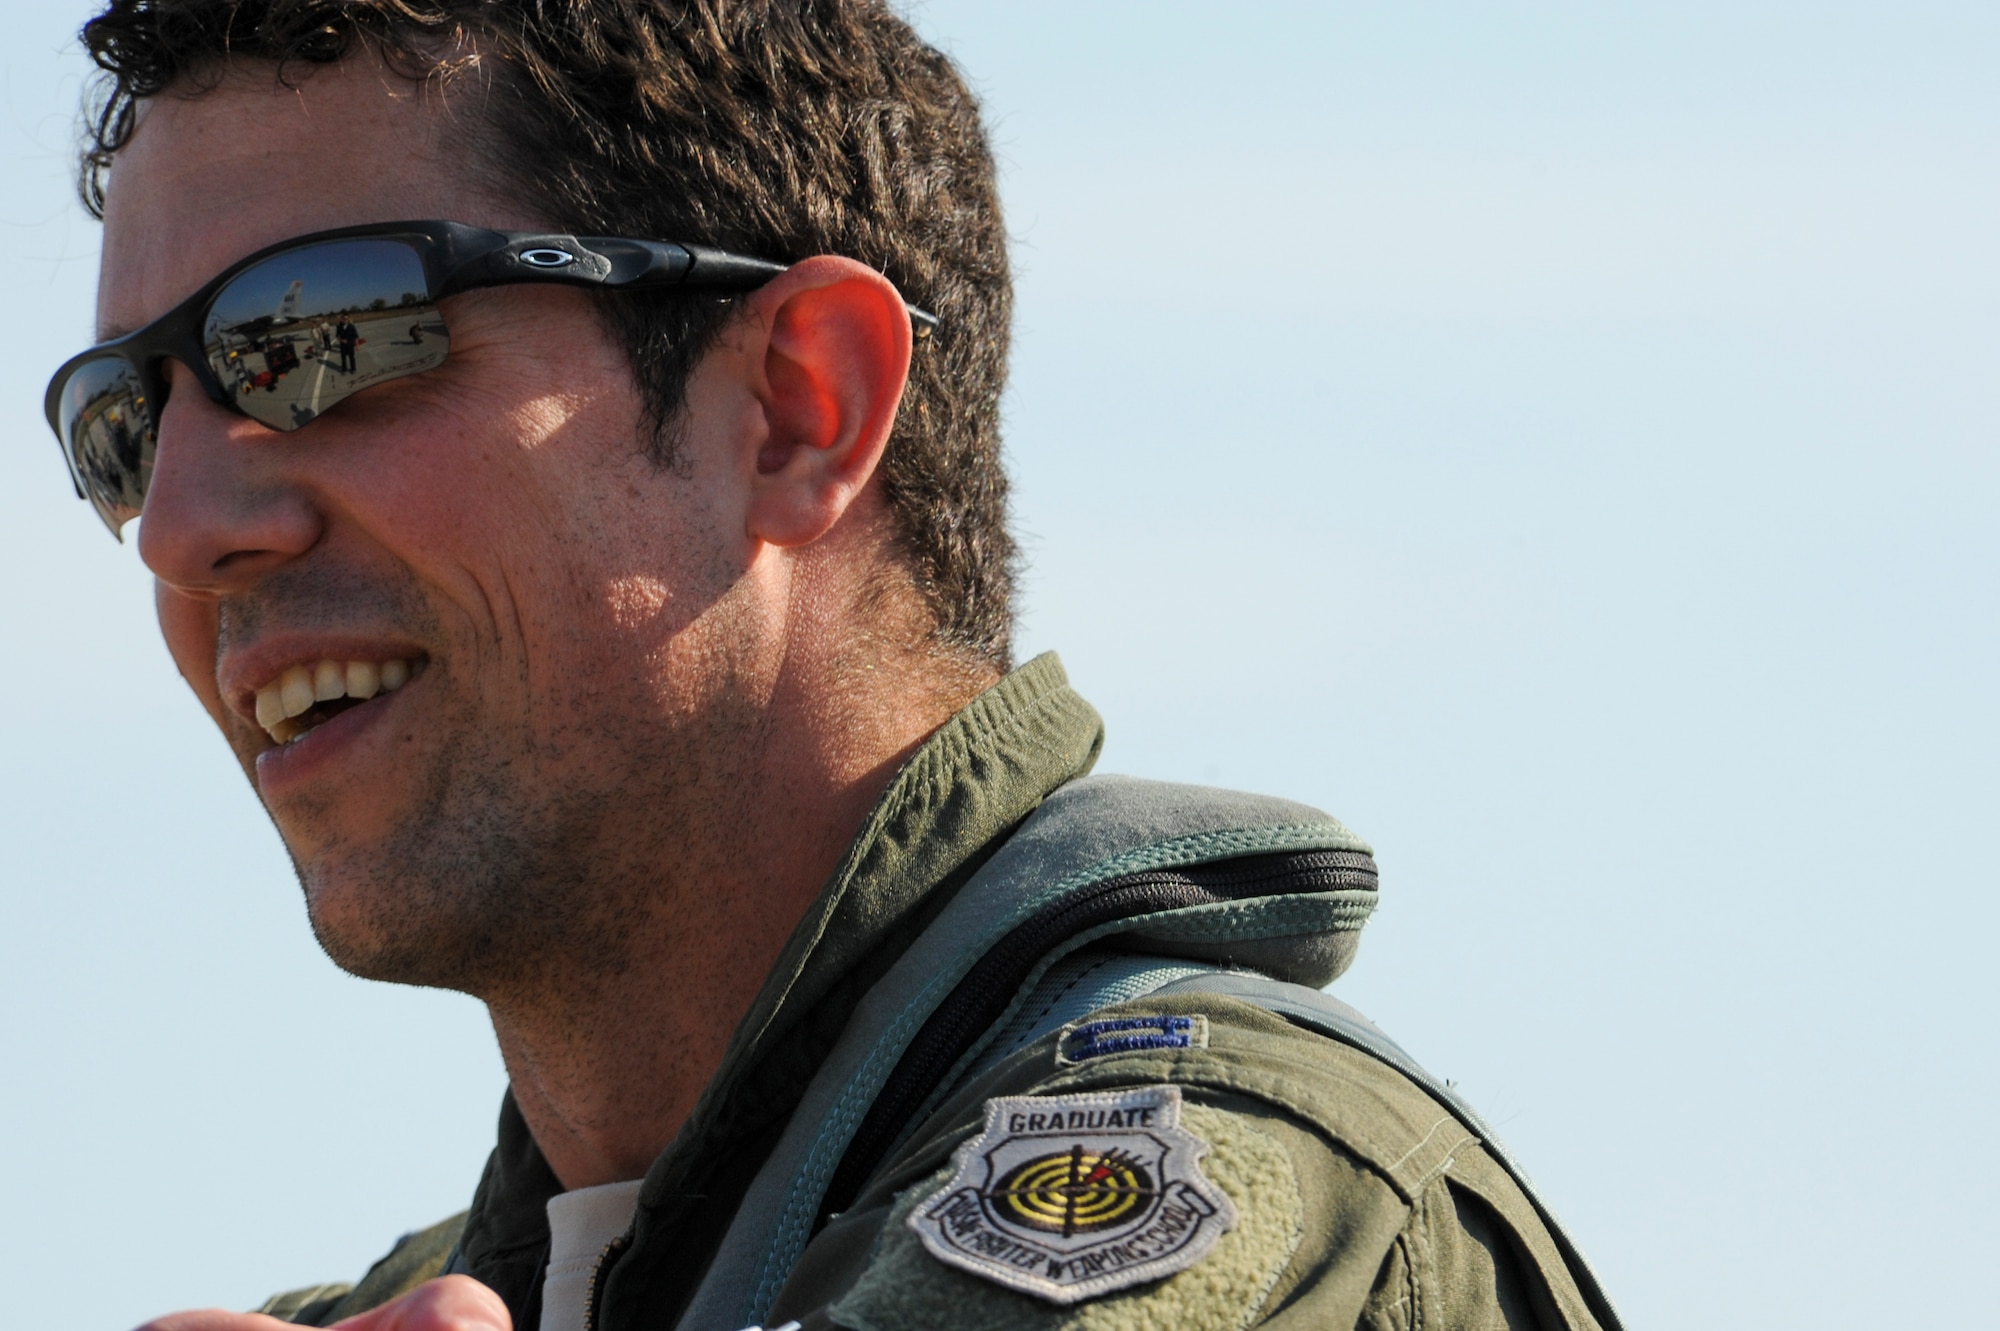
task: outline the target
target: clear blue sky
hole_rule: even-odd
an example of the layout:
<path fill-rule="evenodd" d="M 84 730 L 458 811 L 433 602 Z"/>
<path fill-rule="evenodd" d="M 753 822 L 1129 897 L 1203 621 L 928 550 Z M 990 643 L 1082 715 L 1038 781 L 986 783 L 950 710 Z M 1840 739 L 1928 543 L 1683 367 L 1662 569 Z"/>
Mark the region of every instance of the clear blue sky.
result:
<path fill-rule="evenodd" d="M 1584 1242 L 1635 1326 L 1984 1324 L 1994 1251 L 1996 868 L 2000 373 L 2000 9 L 1968 4 L 1179 4 L 931 0 L 918 24 L 962 59 L 985 99 L 1003 159 L 1021 300 L 1007 430 L 1029 558 L 1022 646 L 1058 649 L 1111 728 L 1104 768 L 1281 792 L 1333 810 L 1376 844 L 1384 906 L 1340 991 L 1488 1110 Z M 96 233 L 68 196 L 80 4 L 0 0 L 0 213 L 11 313 L 0 325 L 0 607 L 0 1050 L 6 1183 L 0 1249 L 9 1325 L 117 1329 L 175 1305 L 250 1305 L 275 1288 L 354 1276 L 400 1232 L 463 1207 L 488 1144 L 502 1075 L 479 1009 L 464 998 L 370 987 L 337 974 L 311 944 L 282 848 L 155 639 L 144 572 L 75 501 L 38 413 L 44 375 L 88 335 Z"/>

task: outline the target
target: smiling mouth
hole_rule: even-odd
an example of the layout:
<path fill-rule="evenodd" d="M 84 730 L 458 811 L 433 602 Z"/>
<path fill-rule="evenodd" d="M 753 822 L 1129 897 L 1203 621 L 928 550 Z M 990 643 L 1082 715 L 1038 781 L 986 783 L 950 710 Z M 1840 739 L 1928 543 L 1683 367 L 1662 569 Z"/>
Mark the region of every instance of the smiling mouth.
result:
<path fill-rule="evenodd" d="M 400 659 L 378 661 L 340 661 L 326 659 L 294 665 L 255 692 L 255 719 L 276 744 L 287 745 L 337 715 L 379 695 L 397 690 L 422 671 L 423 662 Z"/>

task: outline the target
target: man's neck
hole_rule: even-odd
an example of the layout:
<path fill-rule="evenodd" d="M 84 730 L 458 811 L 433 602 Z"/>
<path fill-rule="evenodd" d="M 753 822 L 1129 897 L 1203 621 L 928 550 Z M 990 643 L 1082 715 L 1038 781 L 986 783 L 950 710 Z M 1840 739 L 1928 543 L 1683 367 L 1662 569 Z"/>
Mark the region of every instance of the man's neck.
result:
<path fill-rule="evenodd" d="M 855 744 L 852 726 L 832 755 L 803 741 L 768 743 L 753 799 L 734 802 L 734 816 L 696 820 L 717 835 L 708 847 L 681 846 L 661 864 L 602 865 L 604 874 L 646 884 L 642 894 L 619 890 L 609 896 L 637 901 L 616 931 L 586 930 L 599 952 L 546 958 L 531 985 L 486 997 L 516 1103 L 555 1175 L 569 1189 L 640 1177 L 678 1132 L 721 1064 L 727 1046 L 803 915 L 841 860 L 857 830 L 900 766 L 965 698 L 938 695 L 934 681 L 891 684 L 883 670 L 861 685 L 842 689 L 848 719 L 868 717 L 858 732 L 875 738 L 870 754 Z"/>

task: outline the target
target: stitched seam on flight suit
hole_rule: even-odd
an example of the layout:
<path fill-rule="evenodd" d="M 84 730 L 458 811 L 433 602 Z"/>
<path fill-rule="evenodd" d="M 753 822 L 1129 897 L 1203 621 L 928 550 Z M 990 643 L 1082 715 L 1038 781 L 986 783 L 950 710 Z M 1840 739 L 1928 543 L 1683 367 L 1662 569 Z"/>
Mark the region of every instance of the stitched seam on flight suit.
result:
<path fill-rule="evenodd" d="M 1418 1278 L 1419 1258 L 1414 1241 L 1407 1229 L 1396 1238 L 1395 1247 L 1401 1258 L 1401 1288 L 1397 1305 L 1402 1310 L 1401 1322 L 1406 1331 L 1416 1331 L 1422 1324 L 1420 1288 Z"/>
<path fill-rule="evenodd" d="M 1437 1303 L 1442 1317 L 1451 1309 L 1449 1290 L 1439 1287 L 1443 1276 L 1443 1260 L 1438 1251 L 1438 1225 L 1445 1223 L 1456 1225 L 1455 1207 L 1440 1215 L 1438 1201 L 1449 1201 L 1447 1185 L 1432 1186 L 1427 1183 L 1418 1205 L 1414 1207 L 1408 1226 L 1421 1257 L 1411 1275 L 1420 1321 L 1428 1323 L 1431 1303 Z M 1437 1182 L 1434 1173 L 1431 1183 Z"/>
<path fill-rule="evenodd" d="M 1405 1307 L 1405 1324 L 1413 1331 L 1417 1331 L 1423 1324 L 1420 1278 L 1420 1261 L 1414 1242 L 1407 1233 L 1398 1236 L 1398 1245 L 1402 1252 Z"/>
<path fill-rule="evenodd" d="M 1428 1302 L 1424 1276 L 1434 1265 L 1427 1234 L 1428 1205 L 1425 1195 L 1420 1194 L 1419 1201 L 1412 1211 L 1406 1231 L 1410 1239 L 1411 1260 L 1410 1265 L 1410 1284 L 1412 1300 L 1412 1331 L 1422 1331 L 1428 1320 Z"/>
<path fill-rule="evenodd" d="M 1385 1251 L 1375 1285 L 1364 1304 L 1358 1325 L 1372 1331 L 1410 1331 L 1416 1297 L 1414 1290 L 1414 1258 L 1406 1232 L 1398 1232 Z"/>
<path fill-rule="evenodd" d="M 1455 1117 L 1447 1114 L 1434 1123 L 1425 1136 L 1389 1167 L 1390 1172 L 1396 1172 L 1426 1149 L 1439 1134 L 1439 1129 L 1449 1126 L 1457 1131 L 1446 1136 L 1451 1144 L 1438 1152 L 1433 1163 L 1420 1171 L 1413 1186 L 1421 1189 L 1451 1168 L 1457 1152 L 1468 1142 L 1476 1142 L 1477 1138 L 1463 1127 Z"/>

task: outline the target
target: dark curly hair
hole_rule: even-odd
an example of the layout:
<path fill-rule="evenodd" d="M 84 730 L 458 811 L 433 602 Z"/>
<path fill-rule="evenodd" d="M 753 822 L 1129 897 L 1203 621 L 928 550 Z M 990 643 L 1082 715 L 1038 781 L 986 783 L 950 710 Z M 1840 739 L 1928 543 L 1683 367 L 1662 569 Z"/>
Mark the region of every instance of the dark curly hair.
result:
<path fill-rule="evenodd" d="M 232 61 L 270 62 L 281 82 L 365 48 L 411 81 L 483 78 L 485 123 L 472 167 L 571 232 L 689 239 L 788 262 L 825 252 L 851 256 L 881 269 L 909 300 L 940 315 L 940 329 L 921 346 L 880 474 L 910 572 L 930 611 L 936 642 L 961 658 L 1004 669 L 1009 662 L 1014 545 L 1006 527 L 1007 481 L 1000 461 L 999 404 L 1006 366 L 1012 291 L 991 155 L 974 99 L 954 67 L 879 0 L 111 0 L 81 33 L 103 76 L 88 95 L 80 188 L 87 207 L 101 217 L 106 168 L 132 134 L 137 101 L 171 91 L 195 96 L 217 85 Z M 626 349 L 652 418 L 659 462 L 676 461 L 676 418 L 690 372 L 728 319 L 729 303 L 668 292 L 605 297 L 603 314 Z"/>

